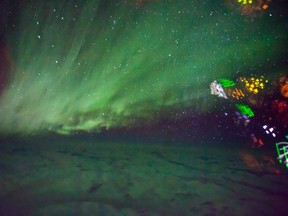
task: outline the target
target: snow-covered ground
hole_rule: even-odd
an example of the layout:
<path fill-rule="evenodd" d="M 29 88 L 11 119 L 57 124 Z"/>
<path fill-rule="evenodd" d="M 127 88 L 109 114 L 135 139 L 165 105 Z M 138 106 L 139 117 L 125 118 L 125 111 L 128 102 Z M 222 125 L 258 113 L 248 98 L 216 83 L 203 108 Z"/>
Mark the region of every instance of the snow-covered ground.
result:
<path fill-rule="evenodd" d="M 285 207 L 288 203 L 288 171 L 276 161 L 275 152 L 249 148 L 245 146 L 221 143 L 221 145 L 179 145 L 117 141 L 67 140 L 52 141 L 39 139 L 32 141 L 26 140 L 20 141 L 2 142 L 0 146 L 0 215 L 68 215 L 137 215 L 141 216 L 160 215 L 197 215 L 245 216 L 285 215 Z"/>

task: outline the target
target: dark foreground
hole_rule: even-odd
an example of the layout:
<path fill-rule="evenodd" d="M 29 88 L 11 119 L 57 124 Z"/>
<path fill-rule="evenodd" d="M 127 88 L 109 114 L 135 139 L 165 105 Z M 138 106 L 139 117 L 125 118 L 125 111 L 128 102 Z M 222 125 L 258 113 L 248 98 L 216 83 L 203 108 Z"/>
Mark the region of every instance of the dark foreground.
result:
<path fill-rule="evenodd" d="M 20 141 L 2 142 L 0 146 L 0 215 L 70 215 L 137 215 L 141 216 L 156 215 L 197 215 L 245 216 L 285 215 L 288 201 L 288 171 L 275 160 L 276 155 L 274 151 L 255 150 L 238 144 L 206 145 L 179 145 L 117 141 L 65 140 L 38 140 L 30 141 L 26 140 Z"/>

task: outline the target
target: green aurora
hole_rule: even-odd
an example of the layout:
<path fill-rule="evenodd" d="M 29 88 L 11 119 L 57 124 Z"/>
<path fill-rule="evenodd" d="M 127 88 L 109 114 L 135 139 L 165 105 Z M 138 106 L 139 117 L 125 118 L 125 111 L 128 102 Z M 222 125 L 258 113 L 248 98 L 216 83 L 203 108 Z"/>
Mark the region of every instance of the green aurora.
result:
<path fill-rule="evenodd" d="M 213 109 L 215 104 L 214 97 L 210 96 L 209 84 L 214 80 L 220 78 L 235 78 L 245 74 L 270 72 L 261 70 L 268 68 L 283 53 L 286 35 L 283 25 L 267 13 L 254 17 L 243 16 L 232 8 L 212 1 L 151 1 L 136 7 L 135 1 L 98 1 L 94 0 L 80 1 L 65 1 L 61 0 L 47 1 L 41 0 L 28 3 L 21 2 L 17 14 L 15 27 L 5 35 L 7 46 L 11 53 L 14 68 L 9 74 L 8 83 L 0 98 L 0 131 L 5 134 L 12 133 L 29 134 L 50 131 L 67 134 L 77 131 L 100 131 L 104 129 L 132 126 L 141 120 L 152 121 L 170 109 L 188 108 L 200 112 L 206 112 Z"/>

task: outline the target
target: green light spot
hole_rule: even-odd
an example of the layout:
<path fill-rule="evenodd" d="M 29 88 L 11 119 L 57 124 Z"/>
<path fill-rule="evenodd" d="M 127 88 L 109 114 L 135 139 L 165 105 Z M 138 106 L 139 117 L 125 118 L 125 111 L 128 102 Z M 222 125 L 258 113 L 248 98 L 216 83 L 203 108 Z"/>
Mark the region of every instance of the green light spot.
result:
<path fill-rule="evenodd" d="M 238 3 L 245 5 L 248 3 L 251 4 L 254 2 L 252 0 L 246 1 L 248 0 L 238 0 Z"/>

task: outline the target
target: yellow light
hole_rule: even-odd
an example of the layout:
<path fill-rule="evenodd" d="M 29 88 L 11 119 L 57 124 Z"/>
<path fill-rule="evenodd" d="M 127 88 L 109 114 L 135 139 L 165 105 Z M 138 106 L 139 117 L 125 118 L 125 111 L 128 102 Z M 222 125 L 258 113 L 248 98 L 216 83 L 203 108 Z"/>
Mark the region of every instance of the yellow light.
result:
<path fill-rule="evenodd" d="M 240 81 L 244 83 L 245 88 L 250 92 L 254 94 L 256 94 L 260 92 L 260 89 L 264 89 L 265 85 L 265 82 L 269 82 L 268 81 L 266 78 L 265 80 L 263 76 L 259 77 L 251 77 L 247 79 L 248 78 L 243 77 L 239 78 Z"/>

